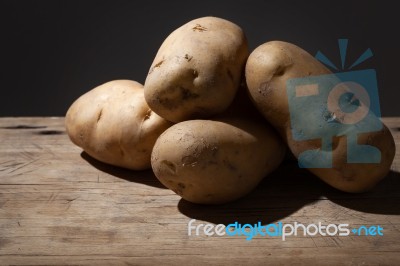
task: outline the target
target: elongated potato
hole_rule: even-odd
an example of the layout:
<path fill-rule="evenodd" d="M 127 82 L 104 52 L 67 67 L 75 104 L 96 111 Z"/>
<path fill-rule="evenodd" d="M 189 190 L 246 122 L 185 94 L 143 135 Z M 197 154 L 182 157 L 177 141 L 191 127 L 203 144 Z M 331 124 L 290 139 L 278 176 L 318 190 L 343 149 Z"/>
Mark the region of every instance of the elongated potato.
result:
<path fill-rule="evenodd" d="M 299 159 L 299 163 L 326 182 L 334 187 L 347 192 L 362 192 L 370 189 L 388 174 L 395 152 L 394 141 L 390 131 L 386 128 L 369 108 L 374 95 L 367 95 L 349 80 L 362 74 L 355 72 L 348 74 L 334 75 L 324 66 L 309 54 L 295 45 L 283 42 L 275 41 L 263 44 L 253 51 L 249 57 L 246 67 L 246 80 L 250 94 L 256 106 L 264 116 L 279 132 L 295 156 Z M 341 77 L 347 77 L 347 81 L 342 83 Z"/>
<path fill-rule="evenodd" d="M 207 204 L 220 204 L 235 200 L 249 193 L 265 176 L 276 168 L 283 159 L 285 148 L 277 135 L 272 128 L 249 119 L 237 118 L 226 118 L 220 121 L 206 120 L 194 120 L 186 121 L 176 124 L 164 132 L 157 141 L 153 150 L 151 159 L 153 172 L 162 183 L 186 200 L 194 203 Z"/>
<path fill-rule="evenodd" d="M 151 66 L 145 82 L 145 99 L 153 111 L 169 121 L 178 122 L 191 119 L 204 118 L 223 112 L 231 103 L 239 86 L 241 77 L 248 54 L 247 41 L 243 32 L 237 25 L 226 20 L 214 17 L 203 17 L 189 22 L 177 29 L 168 36 L 161 46 Z"/>
<path fill-rule="evenodd" d="M 125 80 L 116 80 L 108 82 L 97 87 L 83 95 L 72 104 L 67 113 L 65 123 L 67 132 L 72 142 L 83 149 L 90 155 L 100 161 L 117 166 L 135 170 L 141 170 L 150 168 L 150 158 L 152 149 L 157 138 L 164 131 L 172 124 L 151 111 L 144 99 L 143 86 L 135 81 Z"/>

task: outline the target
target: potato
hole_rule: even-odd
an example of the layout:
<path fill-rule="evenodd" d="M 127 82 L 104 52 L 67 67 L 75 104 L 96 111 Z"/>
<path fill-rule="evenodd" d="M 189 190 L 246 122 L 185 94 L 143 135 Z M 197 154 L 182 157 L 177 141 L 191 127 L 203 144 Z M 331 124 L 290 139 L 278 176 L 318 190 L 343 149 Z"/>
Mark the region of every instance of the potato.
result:
<path fill-rule="evenodd" d="M 201 204 L 218 204 L 230 202 L 244 196 L 254 189 L 261 180 L 278 166 L 284 157 L 285 147 L 273 129 L 265 124 L 250 119 L 238 118 L 225 118 L 220 121 L 208 120 L 193 120 L 181 122 L 171 127 L 160 136 L 153 149 L 151 160 L 152 168 L 156 176 L 163 184 L 188 201 Z"/>
<path fill-rule="evenodd" d="M 351 116 L 361 119 L 362 115 L 355 116 L 350 112 L 344 113 L 338 108 L 327 107 L 338 103 L 338 99 L 320 96 L 319 87 L 303 87 L 300 94 L 292 97 L 313 97 L 309 104 L 305 101 L 303 105 L 298 105 L 295 113 L 290 113 L 287 89 L 287 85 L 292 83 L 294 78 L 306 78 L 311 80 L 322 75 L 332 74 L 327 68 L 309 54 L 300 48 L 292 44 L 277 41 L 273 41 L 264 44 L 255 49 L 248 58 L 245 71 L 248 88 L 252 99 L 257 107 L 264 116 L 279 132 L 301 164 L 324 181 L 337 189 L 348 192 L 362 192 L 370 189 L 380 181 L 388 173 L 395 154 L 394 140 L 390 132 L 370 110 L 363 100 L 354 94 L 352 99 L 347 102 L 348 106 L 356 106 L 363 115 L 368 114 L 358 124 L 350 120 Z M 358 133 L 361 127 L 373 127 L 378 124 L 380 128 L 372 132 Z M 343 93 L 354 91 L 346 84 L 341 87 Z M 332 165 L 323 168 L 314 162 L 327 163 L 329 159 Z M 368 158 L 372 154 L 377 161 L 370 163 Z M 314 123 L 315 119 L 323 121 L 319 125 Z M 313 95 L 317 89 L 316 97 L 308 95 L 311 91 Z M 375 149 L 376 153 L 370 153 L 370 149 Z M 295 140 L 292 134 L 299 134 Z M 336 134 L 331 137 L 333 129 Z M 304 130 L 298 131 L 298 128 L 304 128 Z M 349 161 L 349 155 L 354 159 Z M 331 86 L 335 83 L 326 83 Z M 311 105 L 314 109 L 310 110 Z"/>
<path fill-rule="evenodd" d="M 203 17 L 189 22 L 177 29 L 168 36 L 161 46 L 151 66 L 145 82 L 145 98 L 151 109 L 162 117 L 173 122 L 179 122 L 191 119 L 205 118 L 223 112 L 231 103 L 239 86 L 246 59 L 248 55 L 247 41 L 241 28 L 229 21 L 214 17 Z"/>
<path fill-rule="evenodd" d="M 72 142 L 80 147 L 90 155 L 100 161 L 117 166 L 135 170 L 141 170 L 150 168 L 150 158 L 152 149 L 157 138 L 164 131 L 172 124 L 151 111 L 144 99 L 143 86 L 135 81 L 125 80 L 114 80 L 101 85 L 84 94 L 73 103 L 66 114 L 65 126 L 68 134 Z"/>

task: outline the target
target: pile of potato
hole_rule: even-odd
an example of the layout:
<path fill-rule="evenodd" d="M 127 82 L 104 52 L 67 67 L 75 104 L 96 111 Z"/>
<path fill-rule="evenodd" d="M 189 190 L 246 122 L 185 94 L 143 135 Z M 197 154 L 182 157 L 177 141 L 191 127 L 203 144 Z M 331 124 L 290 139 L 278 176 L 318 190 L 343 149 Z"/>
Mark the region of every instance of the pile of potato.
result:
<path fill-rule="evenodd" d="M 66 115 L 66 129 L 71 140 L 94 158 L 106 163 L 135 170 L 153 169 L 155 175 L 163 184 L 188 201 L 203 204 L 220 204 L 235 200 L 247 194 L 257 186 L 261 180 L 278 167 L 284 158 L 287 147 L 295 157 L 304 151 L 321 148 L 321 140 L 295 142 L 292 138 L 288 102 L 286 92 L 286 82 L 290 79 L 331 73 L 328 69 L 301 48 L 289 43 L 274 41 L 263 44 L 249 54 L 246 37 L 240 27 L 224 19 L 213 17 L 205 17 L 191 21 L 172 32 L 162 44 L 150 68 L 144 86 L 134 81 L 126 80 L 111 81 L 97 87 L 78 98 L 69 109 Z M 370 189 L 388 174 L 395 152 L 394 140 L 388 129 L 384 126 L 380 131 L 358 135 L 358 144 L 375 145 L 381 152 L 380 163 L 362 164 L 348 163 L 346 158 L 346 141 L 345 137 L 335 138 L 333 145 L 333 167 L 308 169 L 314 174 L 335 188 L 349 192 L 361 192 Z M 366 123 L 373 123 L 380 118 L 372 116 Z M 321 102 L 321 106 L 326 106 L 326 102 Z"/>

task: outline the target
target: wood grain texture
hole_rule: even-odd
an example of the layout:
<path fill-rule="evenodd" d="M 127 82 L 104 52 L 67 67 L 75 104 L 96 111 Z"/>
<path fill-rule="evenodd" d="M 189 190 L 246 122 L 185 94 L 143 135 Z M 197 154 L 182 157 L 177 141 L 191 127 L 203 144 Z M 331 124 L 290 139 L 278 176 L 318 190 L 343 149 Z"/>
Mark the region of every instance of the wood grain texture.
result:
<path fill-rule="evenodd" d="M 0 118 L 0 265 L 148 265 L 204 265 L 262 265 L 400 265 L 400 118 L 385 118 L 384 122 L 390 127 L 395 138 L 397 149 L 396 157 L 389 175 L 373 191 L 362 194 L 346 194 L 331 188 L 304 170 L 298 169 L 295 162 L 286 162 L 272 175 L 266 178 L 256 190 L 244 199 L 223 206 L 202 206 L 190 204 L 162 186 L 150 171 L 135 172 L 109 166 L 93 160 L 70 142 L 65 132 L 63 118 Z M 187 236 L 187 224 L 192 219 L 215 224 L 232 222 L 251 223 L 260 221 L 264 224 L 275 222 L 292 223 L 347 223 L 354 227 L 362 225 L 381 225 L 384 229 L 384 236 L 322 236 L 306 237 L 302 235 L 293 236 L 284 241 L 277 237 L 259 237 L 247 242 L 243 236 Z"/>

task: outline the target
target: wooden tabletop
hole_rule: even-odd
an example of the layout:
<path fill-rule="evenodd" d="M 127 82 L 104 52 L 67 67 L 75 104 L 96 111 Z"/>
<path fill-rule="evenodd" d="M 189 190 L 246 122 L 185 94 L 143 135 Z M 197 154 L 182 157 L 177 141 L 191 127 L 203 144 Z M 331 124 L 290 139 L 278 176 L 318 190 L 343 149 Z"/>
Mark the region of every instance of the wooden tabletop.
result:
<path fill-rule="evenodd" d="M 205 206 L 190 204 L 161 185 L 151 171 L 135 172 L 109 166 L 92 159 L 69 141 L 64 129 L 64 118 L 0 118 L 0 265 L 108 265 L 112 264 L 123 265 L 215 265 L 290 265 L 400 265 L 400 118 L 383 118 L 395 137 L 397 151 L 391 172 L 373 191 L 362 194 L 349 194 L 340 192 L 326 185 L 303 169 L 298 169 L 295 162 L 286 162 L 273 174 L 265 179 L 253 193 L 234 203 L 218 206 Z M 196 219 L 193 225 L 203 224 L 256 223 L 260 221 L 264 226 L 271 223 L 294 224 L 349 224 L 349 228 L 379 226 L 383 228 L 383 235 L 358 235 L 351 233 L 347 236 L 305 236 L 301 234 L 287 237 L 284 242 L 280 236 L 257 236 L 247 242 L 244 236 L 224 236 L 188 235 L 188 224 L 191 219 Z"/>

